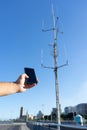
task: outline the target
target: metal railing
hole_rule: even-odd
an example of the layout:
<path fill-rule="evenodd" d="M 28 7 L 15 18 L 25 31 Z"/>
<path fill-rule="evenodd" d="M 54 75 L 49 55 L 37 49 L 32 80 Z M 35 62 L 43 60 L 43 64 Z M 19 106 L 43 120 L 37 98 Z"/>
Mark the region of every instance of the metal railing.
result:
<path fill-rule="evenodd" d="M 27 122 L 28 129 L 29 127 L 30 129 L 31 130 L 57 130 L 57 128 L 58 124 L 54 123 L 46 123 L 40 122 L 36 122 L 30 121 L 32 122 Z M 73 124 L 61 124 L 60 126 L 60 130 L 87 130 L 87 126 L 81 126 Z"/>

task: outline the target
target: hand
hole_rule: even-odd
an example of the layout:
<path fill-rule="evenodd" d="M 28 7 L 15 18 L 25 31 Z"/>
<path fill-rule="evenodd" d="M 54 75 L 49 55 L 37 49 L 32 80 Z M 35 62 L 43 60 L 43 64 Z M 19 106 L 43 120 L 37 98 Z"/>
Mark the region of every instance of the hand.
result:
<path fill-rule="evenodd" d="M 26 84 L 25 82 L 27 78 L 29 78 L 27 74 L 23 74 L 21 75 L 20 75 L 16 82 L 18 84 L 19 90 L 18 92 L 23 92 L 30 88 L 34 87 L 36 84 L 35 83 L 31 84 Z"/>

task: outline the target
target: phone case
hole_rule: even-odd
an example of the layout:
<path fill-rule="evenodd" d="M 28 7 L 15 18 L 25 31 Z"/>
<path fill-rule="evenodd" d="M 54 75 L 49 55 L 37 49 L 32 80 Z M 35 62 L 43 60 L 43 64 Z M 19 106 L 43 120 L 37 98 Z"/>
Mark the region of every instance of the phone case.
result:
<path fill-rule="evenodd" d="M 25 72 L 29 77 L 26 81 L 27 84 L 30 84 L 37 83 L 37 78 L 36 77 L 35 70 L 32 68 L 24 68 Z"/>

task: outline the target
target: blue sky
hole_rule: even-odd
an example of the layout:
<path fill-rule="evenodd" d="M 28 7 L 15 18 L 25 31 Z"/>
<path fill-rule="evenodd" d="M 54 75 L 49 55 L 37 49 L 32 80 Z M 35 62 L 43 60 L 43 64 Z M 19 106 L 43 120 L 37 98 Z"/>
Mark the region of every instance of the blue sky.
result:
<path fill-rule="evenodd" d="M 39 1 L 31 0 L 33 1 L 25 0 L 0 0 L 0 81 L 7 81 L 11 82 L 16 80 L 20 74 L 24 73 L 24 67 L 31 67 L 35 68 L 36 73 L 39 80 L 40 81 L 38 85 L 24 93 L 11 95 L 10 96 L 0 97 L 0 119 L 4 119 L 13 118 L 19 117 L 20 106 L 24 106 L 25 114 L 27 110 L 30 114 L 36 115 L 40 109 L 45 114 L 50 114 L 52 108 L 56 106 L 55 91 L 55 85 L 54 74 L 53 70 L 41 68 L 41 49 L 43 49 L 43 61 L 44 65 L 49 66 L 53 66 L 53 47 L 48 45 L 53 43 L 53 32 L 48 32 L 44 33 L 40 30 L 42 30 L 42 21 L 44 21 L 44 28 L 47 29 L 53 26 L 50 0 L 43 0 L 45 1 L 37 0 Z M 69 59 L 69 66 L 59 69 L 58 74 L 60 98 L 61 107 L 63 112 L 64 107 L 73 105 L 72 106 L 76 105 L 80 103 L 87 102 L 87 93 L 86 95 L 87 87 L 87 56 L 87 26 L 87 0 L 53 0 L 55 15 L 59 17 L 58 24 L 58 30 L 65 32 L 62 34 L 58 32 L 57 48 L 58 52 L 58 65 L 65 64 L 66 60 Z"/>

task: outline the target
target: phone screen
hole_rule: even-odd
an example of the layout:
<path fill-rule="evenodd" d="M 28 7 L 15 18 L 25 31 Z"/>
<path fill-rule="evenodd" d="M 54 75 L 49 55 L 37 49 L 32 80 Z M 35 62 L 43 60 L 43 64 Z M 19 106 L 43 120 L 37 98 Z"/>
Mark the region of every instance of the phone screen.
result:
<path fill-rule="evenodd" d="M 28 84 L 38 83 L 37 82 L 37 78 L 36 77 L 35 70 L 32 68 L 24 68 L 25 73 L 30 77 L 26 80 L 27 85 Z"/>

